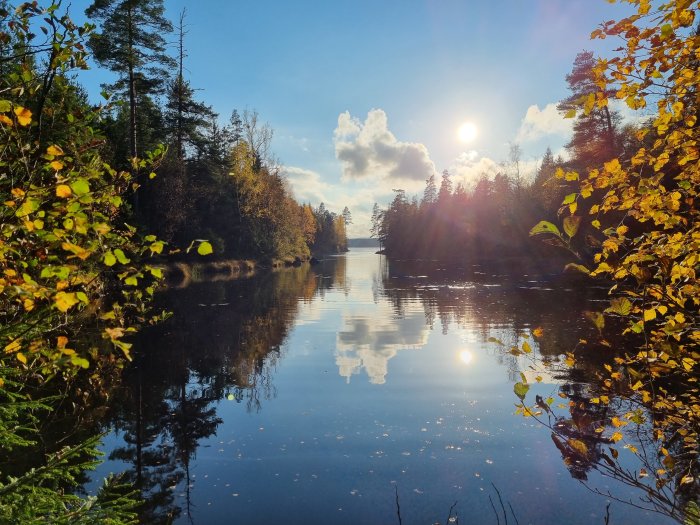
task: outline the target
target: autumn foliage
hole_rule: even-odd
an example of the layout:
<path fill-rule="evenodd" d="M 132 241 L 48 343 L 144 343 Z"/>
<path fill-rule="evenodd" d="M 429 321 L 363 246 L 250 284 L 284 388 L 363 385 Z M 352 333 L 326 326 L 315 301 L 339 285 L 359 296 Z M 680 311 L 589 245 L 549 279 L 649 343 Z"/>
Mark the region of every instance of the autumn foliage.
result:
<path fill-rule="evenodd" d="M 697 125 L 700 114 L 700 25 L 697 17 L 699 1 L 677 0 L 654 6 L 649 0 L 628 0 L 636 12 L 623 20 L 606 22 L 590 36 L 595 39 L 616 38 L 621 44 L 613 58 L 597 60 L 590 74 L 597 89 L 578 98 L 577 115 L 587 114 L 618 99 L 634 110 L 647 108 L 654 116 L 637 131 L 638 149 L 628 158 L 613 158 L 585 173 L 558 170 L 559 179 L 579 180 L 579 187 L 562 209 L 565 214 L 564 225 L 588 222 L 598 234 L 599 246 L 591 266 L 576 265 L 576 269 L 610 282 L 610 301 L 606 311 L 591 317 L 605 336 L 605 324 L 622 324 L 626 345 L 610 345 L 612 356 L 600 374 L 604 394 L 593 401 L 607 405 L 614 396 L 626 398 L 634 406 L 648 410 L 655 445 L 663 465 L 653 473 L 657 490 L 674 483 L 678 493 L 697 494 L 700 421 L 700 395 L 698 377 L 700 370 L 700 286 L 696 275 L 700 266 L 700 229 L 698 199 L 700 184 L 700 133 Z M 623 440 L 622 426 L 640 423 L 640 412 L 631 409 L 613 421 L 612 443 Z M 554 224 L 542 221 L 532 232 L 569 242 L 577 228 L 563 236 Z M 579 213 L 585 207 L 588 219 Z M 633 445 L 626 446 L 639 454 Z"/>

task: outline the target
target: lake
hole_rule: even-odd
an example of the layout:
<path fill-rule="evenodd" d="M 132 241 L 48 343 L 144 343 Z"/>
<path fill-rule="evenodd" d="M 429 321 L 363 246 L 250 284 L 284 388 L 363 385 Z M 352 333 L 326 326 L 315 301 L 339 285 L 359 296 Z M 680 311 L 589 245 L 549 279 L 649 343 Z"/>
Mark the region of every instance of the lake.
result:
<path fill-rule="evenodd" d="M 167 323 L 142 333 L 135 342 L 136 359 L 127 369 L 104 422 L 106 460 L 92 476 L 95 481 L 112 472 L 126 472 L 127 480 L 141 486 L 148 498 L 142 514 L 145 523 L 378 524 L 425 524 L 455 522 L 465 523 L 604 524 L 609 511 L 611 523 L 660 524 L 674 522 L 667 517 L 618 502 L 625 499 L 641 506 L 645 492 L 615 480 L 598 465 L 606 442 L 590 445 L 597 453 L 574 458 L 545 425 L 516 414 L 515 383 L 528 379 L 528 402 L 537 394 L 558 401 L 560 389 L 581 400 L 590 389 L 584 367 L 566 368 L 563 355 L 594 329 L 582 314 L 604 298 L 602 290 L 577 291 L 552 283 L 552 276 L 525 275 L 514 278 L 480 266 L 449 271 L 434 263 L 392 262 L 368 249 L 360 249 L 311 265 L 237 280 L 195 284 L 163 293 L 158 300 L 175 315 Z M 558 419 L 543 413 L 543 421 L 580 426 L 581 414 L 566 406 L 554 409 Z M 622 449 L 619 460 L 632 471 L 638 468 L 634 454 Z M 526 342 L 531 354 L 514 355 L 509 350 Z"/>

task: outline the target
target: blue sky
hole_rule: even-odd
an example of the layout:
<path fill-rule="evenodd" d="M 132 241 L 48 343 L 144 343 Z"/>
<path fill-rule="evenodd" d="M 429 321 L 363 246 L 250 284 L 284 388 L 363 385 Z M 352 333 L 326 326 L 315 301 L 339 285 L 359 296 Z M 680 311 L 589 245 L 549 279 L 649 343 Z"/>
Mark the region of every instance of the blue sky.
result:
<path fill-rule="evenodd" d="M 455 182 L 469 184 L 482 173 L 493 174 L 508 157 L 509 143 L 518 143 L 522 150 L 522 171 L 532 171 L 548 144 L 557 153 L 566 142 L 571 125 L 556 113 L 555 103 L 567 96 L 565 76 L 570 71 L 576 53 L 585 49 L 608 55 L 614 42 L 589 41 L 590 32 L 603 20 L 618 19 L 629 12 L 629 7 L 602 0 L 329 0 L 320 1 L 260 0 L 164 0 L 169 18 L 176 21 L 182 8 L 187 7 L 187 77 L 203 101 L 213 106 L 225 122 L 234 108 L 254 110 L 274 129 L 273 150 L 283 166 L 297 199 L 337 211 L 348 205 L 354 218 L 350 236 L 368 236 L 369 218 L 374 201 L 383 206 L 393 198 L 392 188 L 405 188 L 410 195 L 422 193 L 426 176 L 449 168 Z M 468 120 L 477 125 L 478 137 L 470 143 L 459 142 L 457 128 Z M 98 93 L 97 84 L 109 79 L 108 73 L 93 71 L 81 77 L 91 93 Z M 90 1 L 73 0 L 71 8 L 77 20 Z"/>

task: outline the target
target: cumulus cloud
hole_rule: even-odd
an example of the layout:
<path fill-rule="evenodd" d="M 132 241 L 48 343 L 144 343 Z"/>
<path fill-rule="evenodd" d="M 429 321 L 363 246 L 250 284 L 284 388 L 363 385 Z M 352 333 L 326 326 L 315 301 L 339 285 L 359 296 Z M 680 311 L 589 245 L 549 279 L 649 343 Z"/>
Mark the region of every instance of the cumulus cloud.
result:
<path fill-rule="evenodd" d="M 467 188 L 472 187 L 480 178 L 484 176 L 491 179 L 499 172 L 503 172 L 503 167 L 495 161 L 487 157 L 481 157 L 477 151 L 472 150 L 461 154 L 455 159 L 449 169 L 454 186 L 461 182 Z"/>
<path fill-rule="evenodd" d="M 293 194 L 297 201 L 318 206 L 322 201 L 328 209 L 338 213 L 346 206 L 350 209 L 352 216 L 352 223 L 348 229 L 348 237 L 367 237 L 369 232 L 373 202 L 387 203 L 393 194 L 390 181 L 383 181 L 370 185 L 363 185 L 353 184 L 350 190 L 347 185 L 341 185 L 325 182 L 323 176 L 313 170 L 292 166 L 284 166 L 283 172 Z M 410 183 L 406 185 L 413 193 L 423 186 L 422 183 Z"/>
<path fill-rule="evenodd" d="M 573 119 L 565 119 L 558 111 L 555 103 L 549 103 L 541 110 L 538 105 L 530 105 L 522 121 L 516 137 L 516 142 L 522 143 L 535 141 L 543 137 L 550 135 L 556 135 L 567 137 L 571 135 L 573 123 Z"/>
<path fill-rule="evenodd" d="M 337 127 L 334 132 L 336 158 L 342 163 L 343 179 L 348 180 L 367 178 L 417 180 L 423 181 L 436 171 L 426 146 L 420 143 L 400 142 L 388 128 L 387 114 L 382 109 L 372 109 L 364 122 L 351 116 L 347 111 L 339 115 Z"/>
<path fill-rule="evenodd" d="M 282 169 L 285 175 L 294 195 L 298 201 L 316 203 L 327 202 L 328 195 L 332 192 L 332 187 L 323 181 L 321 175 L 311 170 L 290 166 L 286 166 Z"/>

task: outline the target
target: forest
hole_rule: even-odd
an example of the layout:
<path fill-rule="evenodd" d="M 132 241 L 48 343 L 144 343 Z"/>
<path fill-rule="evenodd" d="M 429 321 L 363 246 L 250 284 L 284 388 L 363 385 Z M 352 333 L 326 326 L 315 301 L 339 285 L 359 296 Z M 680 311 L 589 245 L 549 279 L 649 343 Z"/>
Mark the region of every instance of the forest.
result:
<path fill-rule="evenodd" d="M 340 213 L 296 201 L 270 146 L 274 130 L 253 111 L 234 112 L 225 126 L 211 107 L 195 98 L 195 89 L 184 77 L 186 48 L 183 13 L 176 28 L 165 18 L 163 0 L 95 1 L 85 12 L 91 22 L 78 26 L 63 3 L 15 3 L 0 1 L 0 202 L 0 337 L 3 350 L 0 371 L 1 453 L 0 514 L 16 524 L 47 520 L 53 523 L 131 522 L 135 518 L 133 492 L 116 479 L 110 479 L 98 497 L 84 499 L 71 492 L 84 469 L 96 464 L 98 436 L 78 438 L 75 445 L 44 444 L 48 413 L 59 419 L 99 400 L 126 360 L 130 360 L 132 343 L 125 340 L 139 327 L 164 320 L 169 314 L 148 309 L 168 262 L 208 258 L 254 260 L 261 266 L 297 263 L 318 255 L 347 251 L 346 225 L 352 220 L 347 207 Z M 88 68 L 88 56 L 116 78 L 101 94 L 89 93 L 79 84 L 77 72 Z M 177 56 L 169 56 L 165 41 L 177 37 Z M 76 390 L 86 392 L 81 402 L 75 402 Z M 90 103 L 91 97 L 102 96 L 101 105 Z M 63 403 L 70 396 L 72 409 Z"/>
<path fill-rule="evenodd" d="M 164 15 L 163 0 L 95 0 L 85 12 L 91 22 L 77 26 L 64 4 L 0 0 L 0 353 L 0 515 L 10 523 L 137 523 L 141 479 L 109 477 L 94 497 L 79 492 L 87 470 L 99 464 L 100 435 L 94 420 L 59 437 L 52 434 L 56 421 L 81 420 L 88 407 L 106 405 L 132 356 L 134 334 L 171 316 L 153 306 L 167 263 L 201 258 L 252 259 L 263 264 L 298 263 L 315 255 L 346 252 L 350 210 L 337 213 L 296 201 L 271 148 L 273 129 L 254 111 L 234 111 L 225 125 L 185 78 L 186 45 L 185 12 L 175 26 Z M 575 123 L 565 159 L 546 151 L 532 181 L 521 173 L 519 148 L 514 144 L 502 173 L 491 179 L 483 177 L 471 188 L 452 184 L 448 171 L 428 179 L 421 199 L 399 190 L 386 210 L 375 205 L 371 231 L 388 257 L 451 261 L 460 265 L 498 261 L 511 268 L 520 261 L 580 274 L 609 290 L 603 311 L 586 313 L 597 335 L 567 352 L 566 362 L 573 370 L 586 345 L 610 349 L 609 358 L 594 371 L 603 393 L 590 402 L 605 407 L 615 395 L 634 408 L 611 423 L 620 428 L 609 440 L 624 445 L 623 427 L 645 418 L 653 428 L 647 444 L 664 466 L 649 473 L 659 490 L 672 486 L 686 506 L 672 511 L 695 524 L 700 515 L 692 496 L 698 494 L 700 317 L 698 189 L 700 185 L 700 97 L 700 25 L 695 1 L 673 0 L 653 9 L 647 0 L 629 0 L 637 12 L 626 19 L 606 22 L 590 36 L 594 39 L 617 38 L 624 42 L 611 59 L 580 52 L 567 79 L 571 94 L 557 108 Z M 288 328 L 275 325 L 280 318 L 261 309 L 256 321 L 241 323 L 240 331 L 254 349 L 245 365 L 255 370 L 260 347 L 279 344 Z M 87 68 L 90 58 L 116 78 L 102 93 L 103 103 L 95 105 L 77 79 L 77 72 Z M 546 400 L 528 397 L 530 386 L 524 376 L 513 386 L 521 416 L 541 420 L 555 408 Z M 567 437 L 560 444 L 574 458 L 590 455 L 586 441 Z M 274 328 L 275 335 L 257 345 L 248 327 L 261 322 Z M 625 124 L 614 102 L 647 112 L 644 119 Z M 293 287 L 301 297 L 319 284 L 307 277 Z M 178 41 L 176 55 L 167 54 L 166 35 Z M 514 356 L 531 353 L 528 342 L 510 350 Z M 240 383 L 256 376 L 244 373 Z"/>

